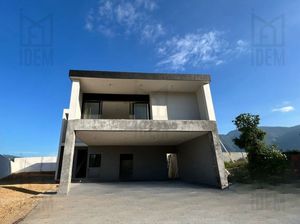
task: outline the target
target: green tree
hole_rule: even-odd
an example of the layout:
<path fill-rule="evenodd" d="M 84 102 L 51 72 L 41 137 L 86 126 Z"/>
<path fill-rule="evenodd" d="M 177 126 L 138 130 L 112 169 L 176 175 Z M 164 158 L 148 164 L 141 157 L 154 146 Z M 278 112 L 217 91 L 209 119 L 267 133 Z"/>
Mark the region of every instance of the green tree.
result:
<path fill-rule="evenodd" d="M 267 177 L 274 177 L 282 176 L 285 172 L 287 165 L 287 158 L 276 146 L 272 145 L 268 145 L 263 142 L 266 133 L 258 127 L 260 120 L 259 115 L 254 115 L 247 113 L 243 113 L 236 117 L 233 122 L 237 128 L 240 133 L 239 137 L 233 140 L 236 145 L 247 152 L 248 164 L 248 169 L 250 174 L 252 178 L 257 179 L 263 179 Z"/>
<path fill-rule="evenodd" d="M 245 150 L 245 151 L 249 153 L 250 151 L 260 147 L 264 144 L 263 141 L 266 133 L 260 129 L 258 127 L 260 120 L 259 115 L 252 115 L 248 113 L 243 113 L 236 117 L 234 121 L 233 122 L 236 126 L 238 130 L 241 134 L 240 134 L 239 138 L 237 138 L 233 139 L 234 143 L 240 148 Z"/>

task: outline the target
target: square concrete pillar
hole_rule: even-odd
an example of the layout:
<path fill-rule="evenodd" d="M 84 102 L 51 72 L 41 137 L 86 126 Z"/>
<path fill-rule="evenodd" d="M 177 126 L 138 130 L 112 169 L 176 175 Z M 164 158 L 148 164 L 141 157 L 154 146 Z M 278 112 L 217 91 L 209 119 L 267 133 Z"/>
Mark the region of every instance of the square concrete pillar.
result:
<path fill-rule="evenodd" d="M 60 181 L 59 187 L 58 194 L 67 195 L 69 191 L 71 182 L 72 174 L 73 159 L 74 155 L 75 139 L 76 137 L 75 132 L 69 120 L 67 127 L 64 150 L 62 165 Z"/>

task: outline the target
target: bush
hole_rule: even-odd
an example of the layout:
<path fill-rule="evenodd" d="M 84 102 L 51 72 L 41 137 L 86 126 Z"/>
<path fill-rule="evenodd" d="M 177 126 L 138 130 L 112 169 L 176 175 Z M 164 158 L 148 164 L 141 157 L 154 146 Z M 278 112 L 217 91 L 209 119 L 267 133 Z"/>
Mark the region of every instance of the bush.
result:
<path fill-rule="evenodd" d="M 251 182 L 251 181 L 248 169 L 248 163 L 246 159 L 240 159 L 236 161 L 225 162 L 225 167 L 230 173 L 228 180 L 230 182 L 249 183 Z"/>
<path fill-rule="evenodd" d="M 288 161 L 286 155 L 285 155 L 275 146 L 274 145 L 270 146 L 263 144 L 258 147 L 258 148 L 251 150 L 249 150 L 248 156 L 247 156 L 249 164 L 248 165 L 250 175 L 252 179 L 255 179 L 262 180 L 266 178 L 269 179 L 275 178 L 284 177 L 288 167 Z"/>
<path fill-rule="evenodd" d="M 240 148 L 246 149 L 248 161 L 248 166 L 247 166 L 251 180 L 256 181 L 262 181 L 273 182 L 277 183 L 287 179 L 286 178 L 288 173 L 288 161 L 286 155 L 280 152 L 276 146 L 272 145 L 268 145 L 263 141 L 266 133 L 258 127 L 260 120 L 259 115 L 253 115 L 248 113 L 244 113 L 236 117 L 234 121 L 233 121 L 237 128 L 240 133 L 239 137 L 234 139 L 234 143 Z"/>

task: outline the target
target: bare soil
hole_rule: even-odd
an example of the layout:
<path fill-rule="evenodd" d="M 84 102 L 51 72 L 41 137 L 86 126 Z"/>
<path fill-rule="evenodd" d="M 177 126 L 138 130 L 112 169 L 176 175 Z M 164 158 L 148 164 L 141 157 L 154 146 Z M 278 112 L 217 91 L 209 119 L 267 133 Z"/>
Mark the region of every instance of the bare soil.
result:
<path fill-rule="evenodd" d="M 57 189 L 57 185 L 54 181 L 54 173 L 22 173 L 10 176 L 4 179 L 0 180 L 0 222 L 4 224 L 18 223 L 20 221 L 37 205 L 41 198 L 45 197 L 50 194 L 54 194 Z"/>

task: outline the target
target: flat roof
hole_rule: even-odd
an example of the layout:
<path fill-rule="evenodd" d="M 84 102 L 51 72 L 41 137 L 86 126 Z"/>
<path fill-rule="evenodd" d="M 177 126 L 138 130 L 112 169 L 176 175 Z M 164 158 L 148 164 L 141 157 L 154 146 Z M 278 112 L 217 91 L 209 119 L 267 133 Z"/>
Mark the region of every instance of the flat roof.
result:
<path fill-rule="evenodd" d="M 211 79 L 209 74 L 193 74 L 171 73 L 154 73 L 134 72 L 130 72 L 108 71 L 100 71 L 78 70 L 70 70 L 69 72 L 69 76 L 71 79 L 74 78 L 95 78 L 116 79 L 132 79 L 153 80 L 168 80 L 189 81 L 201 81 L 209 83 Z"/>

